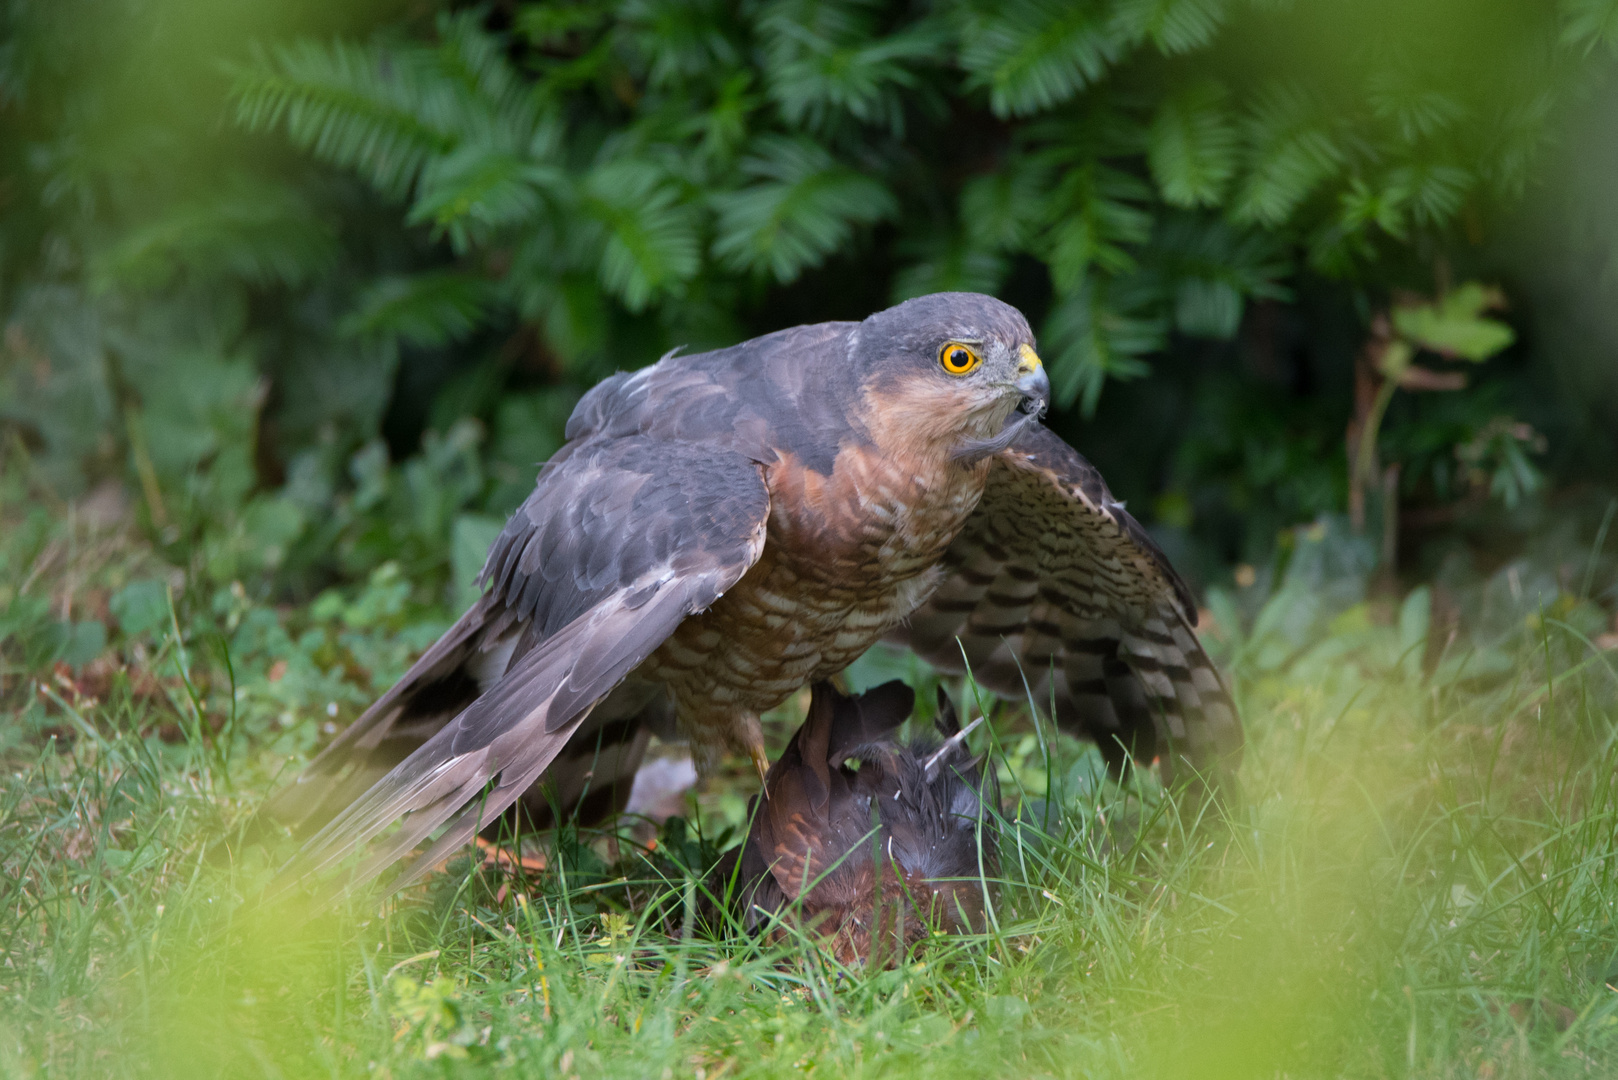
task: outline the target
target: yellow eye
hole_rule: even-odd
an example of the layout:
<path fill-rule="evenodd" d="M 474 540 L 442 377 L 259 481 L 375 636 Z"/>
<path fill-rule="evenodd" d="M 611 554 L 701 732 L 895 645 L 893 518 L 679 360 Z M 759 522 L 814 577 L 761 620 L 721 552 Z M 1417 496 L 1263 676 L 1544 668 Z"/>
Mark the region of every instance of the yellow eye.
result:
<path fill-rule="evenodd" d="M 960 376 L 970 373 L 982 362 L 975 349 L 958 342 L 947 342 L 940 351 L 940 361 L 945 371 L 953 375 Z"/>

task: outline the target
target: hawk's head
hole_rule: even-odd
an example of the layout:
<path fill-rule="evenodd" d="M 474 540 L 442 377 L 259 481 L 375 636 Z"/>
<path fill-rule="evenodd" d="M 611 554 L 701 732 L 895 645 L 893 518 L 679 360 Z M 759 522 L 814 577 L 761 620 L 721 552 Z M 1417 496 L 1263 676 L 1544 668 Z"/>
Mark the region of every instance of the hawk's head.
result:
<path fill-rule="evenodd" d="M 955 457 L 973 462 L 1008 445 L 1021 425 L 1038 420 L 1049 400 L 1050 383 L 1034 347 L 1032 332 L 1020 311 L 992 297 L 974 293 L 939 293 L 913 299 L 870 316 L 857 327 L 852 340 L 853 359 L 867 389 L 866 400 L 886 429 L 902 429 L 907 436 L 945 447 Z"/>

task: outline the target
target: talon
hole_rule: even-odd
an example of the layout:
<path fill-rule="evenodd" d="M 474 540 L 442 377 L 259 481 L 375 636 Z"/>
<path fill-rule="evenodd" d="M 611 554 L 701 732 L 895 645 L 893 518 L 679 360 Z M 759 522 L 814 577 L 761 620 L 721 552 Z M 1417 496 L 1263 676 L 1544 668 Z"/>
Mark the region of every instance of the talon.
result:
<path fill-rule="evenodd" d="M 769 761 L 762 745 L 755 745 L 749 748 L 749 755 L 758 773 L 761 785 L 765 782 L 770 765 Z"/>

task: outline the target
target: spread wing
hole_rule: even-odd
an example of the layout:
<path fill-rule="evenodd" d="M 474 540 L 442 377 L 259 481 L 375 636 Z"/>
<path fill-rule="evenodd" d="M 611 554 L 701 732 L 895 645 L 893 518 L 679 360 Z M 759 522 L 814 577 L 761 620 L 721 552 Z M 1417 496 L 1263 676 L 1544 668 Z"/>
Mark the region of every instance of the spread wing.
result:
<path fill-rule="evenodd" d="M 1014 442 L 995 456 L 983 498 L 944 558 L 946 575 L 938 590 L 891 636 L 945 671 L 960 672 L 969 664 L 975 681 L 1000 695 L 1050 706 L 1063 729 L 1095 740 L 1115 772 L 1128 756 L 1143 764 L 1159 757 L 1166 784 L 1182 769 L 1216 788 L 1238 767 L 1243 743 L 1240 721 L 1228 691 L 1193 631 L 1197 616 L 1191 594 L 1147 532 L 1110 494 L 1096 469 L 1045 427 L 1031 424 Z"/>
<path fill-rule="evenodd" d="M 488 592 L 418 663 L 411 673 L 343 736 L 348 747 L 361 747 L 397 727 L 408 706 L 430 713 L 433 680 L 411 676 L 461 670 L 480 656 L 499 671 L 479 693 L 415 750 L 350 803 L 307 842 L 284 873 L 299 876 L 326 871 L 399 822 L 355 875 L 358 882 L 373 876 L 447 823 L 431 848 L 394 884 L 403 885 L 447 856 L 519 798 L 579 733 L 591 711 L 689 615 L 709 607 L 755 563 L 763 544 L 770 499 L 757 464 L 730 451 L 634 436 L 581 442 L 565 449 L 543 470 L 536 491 L 513 516 L 491 550 L 483 572 Z"/>

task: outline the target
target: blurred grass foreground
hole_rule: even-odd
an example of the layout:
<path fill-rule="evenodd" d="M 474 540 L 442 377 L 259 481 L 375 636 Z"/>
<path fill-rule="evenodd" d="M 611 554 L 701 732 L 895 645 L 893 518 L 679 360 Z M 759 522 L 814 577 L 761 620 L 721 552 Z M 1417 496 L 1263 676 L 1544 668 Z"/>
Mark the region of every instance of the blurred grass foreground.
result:
<path fill-rule="evenodd" d="M 0 0 L 0 1076 L 603 1076 L 1611 1076 L 1618 1068 L 1618 337 L 1618 5 L 1609 0 L 1082 0 L 807 0 L 575 2 Z M 1035 706 L 998 708 L 984 734 L 1005 794 L 1001 863 L 985 934 L 936 941 L 892 970 L 841 970 L 808 938 L 751 940 L 693 918 L 705 870 L 743 825 L 750 769 L 600 833 L 568 828 L 501 857 L 473 852 L 385 907 L 360 896 L 328 914 L 260 901 L 281 852 L 236 843 L 262 799 L 393 681 L 468 601 L 487 545 L 555 447 L 576 397 L 611 370 L 949 287 L 992 291 L 1028 312 L 1059 393 L 1050 424 L 1098 464 L 1197 588 L 1206 642 L 1230 676 L 1250 734 L 1241 802 L 1218 821 L 1195 821 L 1144 775 L 1109 781 L 1095 751 L 1053 733 Z M 850 669 L 855 688 L 902 675 L 930 697 L 934 673 L 879 649 Z M 798 699 L 767 720 L 775 751 L 802 716 Z M 679 776 L 683 750 L 668 745 L 653 764 Z"/>

